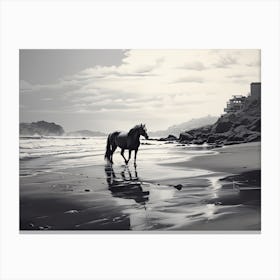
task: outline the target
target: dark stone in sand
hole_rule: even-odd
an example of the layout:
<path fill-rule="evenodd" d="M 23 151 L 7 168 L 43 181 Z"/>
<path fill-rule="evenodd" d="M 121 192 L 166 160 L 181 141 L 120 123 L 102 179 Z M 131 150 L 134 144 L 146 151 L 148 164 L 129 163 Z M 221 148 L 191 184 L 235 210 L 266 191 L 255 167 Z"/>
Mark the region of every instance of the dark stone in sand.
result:
<path fill-rule="evenodd" d="M 88 189 L 83 190 L 86 192 L 90 192 L 90 190 Z"/>
<path fill-rule="evenodd" d="M 183 186 L 181 185 L 183 184 L 177 184 L 179 185 L 175 185 L 174 188 L 178 189 L 176 190 L 181 190 Z"/>

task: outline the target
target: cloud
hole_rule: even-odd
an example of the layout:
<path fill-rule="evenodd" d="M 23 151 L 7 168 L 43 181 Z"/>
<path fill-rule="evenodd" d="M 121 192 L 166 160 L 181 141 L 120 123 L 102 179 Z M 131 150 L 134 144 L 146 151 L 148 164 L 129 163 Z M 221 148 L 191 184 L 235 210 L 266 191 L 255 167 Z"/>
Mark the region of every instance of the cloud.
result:
<path fill-rule="evenodd" d="M 198 77 L 193 76 L 189 76 L 187 77 L 183 77 L 178 79 L 173 82 L 176 83 L 203 83 L 204 81 L 204 79 L 203 78 L 196 76 Z"/>
<path fill-rule="evenodd" d="M 201 71 L 207 69 L 203 63 L 199 61 L 191 61 L 186 63 L 181 67 L 179 68 L 189 70 Z"/>
<path fill-rule="evenodd" d="M 245 76 L 242 74 L 232 74 L 234 75 L 229 75 L 226 77 L 231 78 L 235 78 L 233 79 L 238 78 L 242 78 Z"/>
<path fill-rule="evenodd" d="M 226 56 L 219 57 L 219 58 L 217 62 L 213 64 L 214 67 L 221 68 L 227 68 L 233 65 L 237 64 L 237 58 L 234 57 L 230 55 Z"/>
<path fill-rule="evenodd" d="M 51 114 L 60 116 L 67 115 L 68 124 L 71 129 L 80 128 L 71 126 L 75 123 L 89 129 L 93 126 L 105 125 L 109 127 L 121 119 L 122 124 L 138 123 L 141 118 L 149 121 L 150 126 L 159 129 L 174 124 L 186 121 L 190 118 L 201 117 L 208 114 L 217 115 L 221 113 L 226 102 L 230 96 L 236 93 L 247 94 L 250 82 L 260 81 L 260 65 L 253 66 L 253 62 L 258 61 L 261 53 L 257 50 L 128 50 L 119 65 L 99 65 L 81 70 L 72 75 L 65 75 L 49 84 L 34 84 L 24 80 L 20 81 L 20 110 L 22 118 L 42 119 L 44 114 Z M 78 122 L 75 118 L 83 120 Z M 80 117 L 75 117 L 76 113 Z"/>

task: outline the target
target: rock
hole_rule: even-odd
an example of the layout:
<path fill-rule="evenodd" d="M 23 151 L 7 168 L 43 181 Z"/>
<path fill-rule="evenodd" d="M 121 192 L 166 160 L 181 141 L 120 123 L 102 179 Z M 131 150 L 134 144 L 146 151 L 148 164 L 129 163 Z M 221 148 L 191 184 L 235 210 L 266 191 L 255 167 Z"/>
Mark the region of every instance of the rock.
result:
<path fill-rule="evenodd" d="M 218 122 L 215 128 L 214 129 L 216 133 L 222 133 L 226 132 L 230 130 L 232 126 L 232 122 L 228 121 L 221 121 L 223 122 Z"/>
<path fill-rule="evenodd" d="M 240 125 L 245 125 L 246 127 L 249 123 L 250 125 L 250 120 L 247 118 L 245 118 L 241 120 Z"/>
<path fill-rule="evenodd" d="M 214 145 L 214 148 L 219 148 L 223 147 L 223 144 L 219 143 L 218 143 Z"/>
<path fill-rule="evenodd" d="M 247 136 L 246 142 L 254 142 L 261 141 L 261 137 L 260 133 L 258 134 L 253 134 L 248 137 Z"/>
<path fill-rule="evenodd" d="M 261 130 L 261 119 L 258 119 L 256 120 L 248 127 L 250 130 L 260 132 Z"/>
<path fill-rule="evenodd" d="M 207 142 L 208 143 L 214 143 L 216 139 L 213 135 L 212 135 L 208 137 Z"/>
<path fill-rule="evenodd" d="M 174 141 L 178 140 L 176 136 L 172 135 L 168 135 L 168 137 L 164 138 L 160 138 L 159 141 Z"/>
<path fill-rule="evenodd" d="M 179 142 L 182 143 L 189 144 L 191 143 L 198 144 L 206 142 L 212 145 L 214 144 L 221 145 L 225 144 L 229 145 L 249 142 L 260 141 L 261 139 L 261 119 L 260 100 L 252 100 L 248 97 L 243 108 L 235 113 L 228 113 L 221 116 L 214 124 L 180 133 Z"/>
<path fill-rule="evenodd" d="M 201 139 L 195 139 L 197 140 L 193 140 L 192 143 L 196 145 L 202 145 L 205 141 Z"/>
<path fill-rule="evenodd" d="M 232 145 L 244 143 L 244 141 L 226 141 L 225 140 L 224 145 Z"/>
<path fill-rule="evenodd" d="M 233 141 L 244 142 L 244 138 L 238 135 L 233 134 L 234 135 L 230 135 L 232 136 L 228 137 L 226 141 Z"/>
<path fill-rule="evenodd" d="M 183 186 L 181 185 L 183 184 L 177 184 L 179 185 L 175 185 L 174 188 L 178 189 L 176 190 L 181 190 Z"/>
<path fill-rule="evenodd" d="M 188 142 L 192 141 L 194 138 L 190 133 L 184 132 L 185 133 L 181 133 L 179 139 L 180 141 L 184 141 L 185 143 Z"/>
<path fill-rule="evenodd" d="M 170 140 L 177 140 L 177 137 L 173 135 L 168 135 L 167 139 Z"/>
<path fill-rule="evenodd" d="M 90 192 L 90 190 L 88 189 L 83 190 L 86 192 Z"/>

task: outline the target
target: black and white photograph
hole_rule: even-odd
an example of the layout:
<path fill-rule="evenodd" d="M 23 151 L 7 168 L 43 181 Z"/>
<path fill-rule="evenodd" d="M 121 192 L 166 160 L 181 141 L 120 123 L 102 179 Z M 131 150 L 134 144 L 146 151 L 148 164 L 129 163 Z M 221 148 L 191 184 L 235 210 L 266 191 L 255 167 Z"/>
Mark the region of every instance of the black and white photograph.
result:
<path fill-rule="evenodd" d="M 121 0 L 56 0 L 0 0 L 0 221 L 0 279 L 11 280 L 112 280 L 280 280 L 280 234 L 280 81 L 280 2 L 276 0 L 172 0 L 133 1 Z"/>
<path fill-rule="evenodd" d="M 257 49 L 19 49 L 19 202 L 20 206 L 19 227 L 20 231 L 107 231 L 145 232 L 159 231 L 163 232 L 214 231 L 261 231 L 261 50 Z"/>

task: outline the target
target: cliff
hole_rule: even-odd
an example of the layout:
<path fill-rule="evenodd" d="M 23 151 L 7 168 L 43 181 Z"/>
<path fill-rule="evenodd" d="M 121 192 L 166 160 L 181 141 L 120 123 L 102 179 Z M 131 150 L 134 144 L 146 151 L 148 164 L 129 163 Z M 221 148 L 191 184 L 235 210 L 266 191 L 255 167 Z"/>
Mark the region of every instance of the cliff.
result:
<path fill-rule="evenodd" d="M 64 129 L 59 125 L 54 123 L 50 123 L 45 121 L 37 121 L 39 122 L 25 123 L 20 123 L 20 135 L 26 135 L 33 136 L 31 135 L 51 136 L 60 136 L 64 134 Z"/>
<path fill-rule="evenodd" d="M 203 144 L 204 143 L 218 144 L 223 144 L 227 145 L 234 144 L 258 141 L 262 140 L 261 139 L 261 99 L 254 99 L 249 96 L 246 101 L 242 109 L 234 113 L 228 113 L 223 115 L 212 125 L 204 126 L 196 129 L 190 130 L 180 134 L 179 141 L 183 143 Z"/>

